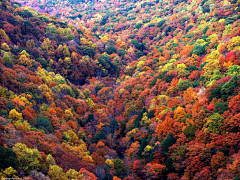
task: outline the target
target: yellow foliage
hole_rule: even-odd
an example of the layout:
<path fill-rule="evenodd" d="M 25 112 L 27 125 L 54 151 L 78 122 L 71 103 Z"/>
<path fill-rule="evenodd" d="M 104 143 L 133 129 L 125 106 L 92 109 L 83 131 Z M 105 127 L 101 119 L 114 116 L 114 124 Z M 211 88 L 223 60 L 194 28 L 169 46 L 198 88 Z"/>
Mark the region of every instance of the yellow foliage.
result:
<path fill-rule="evenodd" d="M 56 164 L 54 159 L 51 154 L 48 154 L 47 158 L 46 159 L 46 163 L 50 166 L 55 165 Z"/>
<path fill-rule="evenodd" d="M 105 162 L 109 167 L 114 168 L 114 164 L 112 160 L 108 159 L 107 158 Z"/>
<path fill-rule="evenodd" d="M 95 105 L 95 104 L 91 98 L 87 98 L 86 102 L 91 109 L 93 109 Z"/>
<path fill-rule="evenodd" d="M 63 135 L 66 135 L 64 136 L 68 135 L 70 138 L 70 140 L 69 141 L 75 144 L 79 144 L 79 139 L 75 132 L 73 130 L 69 130 L 69 131 L 63 133 Z"/>
<path fill-rule="evenodd" d="M 233 37 L 230 41 L 227 46 L 227 48 L 230 52 L 230 50 L 235 50 L 239 48 L 240 46 L 240 36 L 235 36 L 237 37 Z"/>
<path fill-rule="evenodd" d="M 41 45 L 41 48 L 47 52 L 49 52 L 53 50 L 53 46 L 51 44 L 51 40 L 49 38 L 45 38 L 47 39 L 44 39 L 44 41 Z"/>
<path fill-rule="evenodd" d="M 19 143 L 18 143 L 13 147 L 13 151 L 16 153 L 18 161 L 19 161 L 19 168 L 23 169 L 24 171 L 28 173 L 32 170 L 37 170 L 40 164 L 41 155 L 39 153 L 37 149 L 32 149 L 28 148 L 25 144 Z"/>
<path fill-rule="evenodd" d="M 12 118 L 13 120 L 17 120 L 24 119 L 22 117 L 22 113 L 19 113 L 15 110 L 17 109 L 12 109 L 9 113 L 10 118 Z"/>
<path fill-rule="evenodd" d="M 4 30 L 2 29 L 0 29 L 0 35 L 1 39 L 3 39 L 10 40 L 8 36 Z"/>
<path fill-rule="evenodd" d="M 181 122 L 181 121 L 184 117 L 186 113 L 184 108 L 179 106 L 174 110 L 174 119 L 177 121 Z"/>
<path fill-rule="evenodd" d="M 8 45 L 7 43 L 3 43 L 1 46 L 1 49 L 5 50 L 3 51 L 7 51 L 11 50 Z"/>
<path fill-rule="evenodd" d="M 18 178 L 17 173 L 17 172 L 14 168 L 10 167 L 6 168 L 2 173 L 0 171 L 0 177 L 1 179 L 10 178 Z"/>
<path fill-rule="evenodd" d="M 32 63 L 30 57 L 30 56 L 24 49 L 20 54 L 20 56 L 18 62 L 21 66 L 22 65 L 29 67 L 32 67 Z"/>

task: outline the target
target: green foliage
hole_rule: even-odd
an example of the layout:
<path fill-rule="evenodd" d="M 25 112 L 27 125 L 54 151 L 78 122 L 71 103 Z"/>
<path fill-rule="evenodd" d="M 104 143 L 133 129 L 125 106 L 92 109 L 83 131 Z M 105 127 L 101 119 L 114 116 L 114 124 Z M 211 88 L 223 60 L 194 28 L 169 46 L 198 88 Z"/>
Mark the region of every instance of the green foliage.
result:
<path fill-rule="evenodd" d="M 137 57 L 139 58 L 145 55 L 143 53 L 142 51 L 137 51 L 136 54 Z"/>
<path fill-rule="evenodd" d="M 184 129 L 183 133 L 189 138 L 187 139 L 191 141 L 192 139 L 193 141 L 194 135 L 195 137 L 196 126 L 191 124 L 191 123 Z"/>
<path fill-rule="evenodd" d="M 218 101 L 216 104 L 215 102 L 214 109 L 215 107 L 214 112 L 217 113 L 222 114 L 229 109 L 228 106 L 228 104 L 227 103 L 222 101 L 223 100 L 218 100 Z"/>
<path fill-rule="evenodd" d="M 157 80 L 155 79 L 153 80 L 152 80 L 150 84 L 150 88 L 151 88 L 155 85 Z"/>
<path fill-rule="evenodd" d="M 205 52 L 205 50 L 203 46 L 201 45 L 198 45 L 194 46 L 195 47 L 191 50 L 190 55 L 191 57 L 192 55 L 193 54 L 197 54 L 195 55 L 202 56 Z"/>
<path fill-rule="evenodd" d="M 96 134 L 94 138 L 94 143 L 96 143 L 100 140 L 102 139 L 106 139 L 105 133 L 102 131 L 101 132 Z"/>
<path fill-rule="evenodd" d="M 142 119 L 144 113 L 147 112 L 146 107 L 144 107 L 140 112 L 139 110 L 138 116 L 135 118 L 134 123 L 134 128 L 136 128 L 140 127 L 140 122 Z"/>
<path fill-rule="evenodd" d="M 118 158 L 114 160 L 113 159 L 114 167 L 115 171 L 118 177 L 124 177 L 127 171 L 126 167 L 122 160 Z"/>
<path fill-rule="evenodd" d="M 117 53 L 117 51 L 115 47 L 113 46 L 109 46 L 106 51 L 107 53 L 107 54 L 111 55 L 112 54 Z"/>
<path fill-rule="evenodd" d="M 45 131 L 45 132 L 49 132 L 52 133 L 53 131 L 52 125 L 51 124 L 49 120 L 42 115 L 40 115 L 40 117 L 39 115 L 37 119 L 37 123 L 36 127 Z"/>
<path fill-rule="evenodd" d="M 156 26 L 157 27 L 161 27 L 165 22 L 165 20 L 162 20 L 158 22 Z"/>
<path fill-rule="evenodd" d="M 86 46 L 81 46 L 81 50 L 82 49 L 84 55 L 87 55 L 92 58 L 95 56 L 96 52 L 95 50 Z"/>
<path fill-rule="evenodd" d="M 198 70 L 199 69 L 195 66 L 188 66 L 190 67 L 185 68 L 185 70 L 192 71 Z"/>
<path fill-rule="evenodd" d="M 146 138 L 144 138 L 140 140 L 140 147 L 138 153 L 137 151 L 138 158 L 142 158 L 142 154 L 144 150 L 144 149 L 147 145 L 147 143 Z"/>
<path fill-rule="evenodd" d="M 20 143 L 18 143 L 13 147 L 13 151 L 16 153 L 18 161 L 19 161 L 19 168 L 23 170 L 24 170 L 25 173 L 28 174 L 33 170 L 37 170 L 40 164 L 40 162 L 41 156 L 37 149 L 33 149 L 29 148 L 24 144 Z"/>
<path fill-rule="evenodd" d="M 109 125 L 111 132 L 112 133 L 116 132 L 114 131 L 117 130 L 119 129 L 119 127 L 118 123 L 116 119 L 112 119 L 110 122 L 110 127 Z"/>
<path fill-rule="evenodd" d="M 167 83 L 171 83 L 173 78 L 171 75 L 167 75 L 165 80 Z"/>
<path fill-rule="evenodd" d="M 9 148 L 7 148 L 0 146 L 0 169 L 5 169 L 9 167 L 13 167 L 15 169 L 17 168 L 18 164 L 16 153 Z"/>
<path fill-rule="evenodd" d="M 191 84 L 190 80 L 186 79 L 188 80 L 184 80 L 180 79 L 177 85 L 177 88 L 181 91 L 183 91 L 189 88 L 190 87 L 192 87 L 192 82 Z"/>
<path fill-rule="evenodd" d="M 206 124 L 205 125 L 206 128 L 205 131 L 209 131 L 214 133 L 217 134 L 218 134 L 221 127 L 223 123 L 224 118 L 218 113 L 214 113 L 214 114 L 210 116 Z"/>
<path fill-rule="evenodd" d="M 234 95 L 234 91 L 237 87 L 238 89 L 239 84 L 238 83 L 239 78 L 238 76 L 234 76 L 234 77 L 230 79 L 230 81 L 226 83 L 222 83 L 221 86 L 222 84 L 221 89 L 221 97 L 224 101 L 225 100 L 229 97 Z"/>
<path fill-rule="evenodd" d="M 15 11 L 14 14 L 16 15 L 17 14 L 22 17 L 25 18 L 33 17 L 32 13 L 27 10 L 23 10 L 25 11 Z"/>
<path fill-rule="evenodd" d="M 128 53 L 125 51 L 126 50 L 121 49 L 119 51 L 119 55 L 123 57 Z"/>
<path fill-rule="evenodd" d="M 5 55 L 4 55 L 2 59 L 3 64 L 7 67 L 11 68 L 13 63 L 13 61 L 9 56 Z"/>
<path fill-rule="evenodd" d="M 176 140 L 173 134 L 170 132 L 166 138 L 161 142 L 162 149 L 162 153 L 164 154 L 168 152 L 169 147 L 176 143 Z"/>
<path fill-rule="evenodd" d="M 38 59 L 34 59 L 41 64 L 44 69 L 46 69 L 48 66 L 48 62 L 45 60 L 41 58 L 36 58 Z"/>
<path fill-rule="evenodd" d="M 140 29 L 141 28 L 143 24 L 141 23 L 137 23 L 136 25 L 135 23 L 135 28 L 138 29 Z"/>
<path fill-rule="evenodd" d="M 154 113 L 151 109 L 150 111 L 147 115 L 148 118 L 150 119 L 155 117 Z"/>
<path fill-rule="evenodd" d="M 92 29 L 93 32 L 96 32 L 98 30 L 98 26 L 94 26 Z"/>
<path fill-rule="evenodd" d="M 168 26 L 164 31 L 165 35 L 168 36 L 170 34 L 168 33 L 172 31 L 170 30 L 172 30 L 170 26 Z"/>
<path fill-rule="evenodd" d="M 163 71 L 165 72 L 160 73 L 157 78 L 158 79 L 163 79 L 165 75 L 166 75 L 168 71 Z"/>
<path fill-rule="evenodd" d="M 90 122 L 94 120 L 94 116 L 91 112 L 90 114 L 88 114 L 86 121 L 86 123 Z"/>
<path fill-rule="evenodd" d="M 145 48 L 144 44 L 140 44 L 137 40 L 131 40 L 131 42 L 139 51 L 143 51 Z"/>
<path fill-rule="evenodd" d="M 192 30 L 193 25 L 189 25 L 186 29 L 186 34 L 191 28 Z"/>

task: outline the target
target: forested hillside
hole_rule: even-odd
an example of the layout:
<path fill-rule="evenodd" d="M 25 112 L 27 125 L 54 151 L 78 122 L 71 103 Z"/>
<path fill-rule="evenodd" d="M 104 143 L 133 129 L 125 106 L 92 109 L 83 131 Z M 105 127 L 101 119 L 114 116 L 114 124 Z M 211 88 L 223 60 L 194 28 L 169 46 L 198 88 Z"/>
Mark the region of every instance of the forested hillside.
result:
<path fill-rule="evenodd" d="M 0 178 L 17 178 L 37 180 L 49 179 L 58 180 L 80 179 L 91 180 L 159 180 L 216 180 L 227 179 L 240 180 L 240 0 L 211 0 L 183 1 L 159 0 L 139 1 L 135 0 L 87 1 L 18 1 L 0 0 Z"/>

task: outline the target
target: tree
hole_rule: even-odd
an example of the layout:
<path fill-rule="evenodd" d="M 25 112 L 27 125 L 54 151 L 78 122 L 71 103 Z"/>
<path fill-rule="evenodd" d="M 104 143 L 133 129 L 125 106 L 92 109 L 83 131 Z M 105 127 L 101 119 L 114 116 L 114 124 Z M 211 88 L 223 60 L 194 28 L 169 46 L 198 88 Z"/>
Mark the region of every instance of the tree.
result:
<path fill-rule="evenodd" d="M 18 165 L 17 157 L 15 152 L 8 148 L 2 147 L 0 145 L 0 169 L 4 170 L 5 169 L 9 167 L 14 167 L 12 168 L 16 169 Z"/>
<path fill-rule="evenodd" d="M 213 155 L 212 159 L 211 160 L 211 164 L 212 172 L 215 173 L 219 170 L 217 169 L 224 168 L 225 168 L 227 163 L 227 159 L 224 154 L 223 152 L 218 151 L 217 154 Z"/>
<path fill-rule="evenodd" d="M 214 114 L 210 116 L 205 125 L 205 131 L 208 131 L 218 134 L 220 129 L 223 124 L 223 122 L 224 118 L 218 113 L 214 113 Z"/>
<path fill-rule="evenodd" d="M 114 133 L 116 129 L 117 131 L 119 129 L 119 127 L 118 123 L 116 119 L 112 119 L 110 122 L 110 125 L 111 133 Z"/>
<path fill-rule="evenodd" d="M 53 165 L 49 167 L 48 175 L 50 176 L 52 180 L 62 180 L 64 175 L 63 170 L 63 169 L 56 165 Z"/>
<path fill-rule="evenodd" d="M 22 118 L 22 113 L 19 113 L 15 110 L 17 109 L 13 109 L 9 112 L 9 116 L 15 121 L 23 119 Z"/>
<path fill-rule="evenodd" d="M 137 141 L 133 143 L 132 143 L 130 147 L 130 148 L 125 151 L 125 157 L 126 155 L 129 159 L 133 159 L 137 158 L 137 152 L 139 151 L 140 147 L 139 142 Z"/>
<path fill-rule="evenodd" d="M 174 143 L 175 145 L 176 140 L 173 134 L 170 132 L 166 138 L 161 142 L 162 149 L 162 153 L 164 153 L 164 154 L 168 152 L 169 147 L 173 145 Z"/>
<path fill-rule="evenodd" d="M 47 158 L 46 159 L 46 163 L 50 166 L 55 165 L 56 164 L 54 159 L 51 154 L 48 154 Z"/>
<path fill-rule="evenodd" d="M 187 136 L 189 140 L 193 140 L 193 139 L 195 135 L 196 127 L 196 125 L 192 125 L 192 123 L 191 123 L 184 129 L 183 133 Z"/>
<path fill-rule="evenodd" d="M 32 62 L 30 58 L 30 56 L 24 49 L 20 54 L 19 61 L 18 59 L 18 64 L 23 65 L 28 67 L 32 67 Z"/>
<path fill-rule="evenodd" d="M 118 159 L 113 160 L 114 166 L 115 171 L 118 177 L 124 177 L 126 174 L 127 170 L 125 166 L 125 165 L 121 159 L 117 158 Z"/>
<path fill-rule="evenodd" d="M 7 55 L 5 53 L 2 59 L 3 64 L 7 67 L 10 68 L 12 67 L 13 60 Z"/>
<path fill-rule="evenodd" d="M 109 46 L 106 50 L 107 54 L 111 55 L 112 54 L 117 53 L 117 51 L 115 47 L 113 46 Z"/>
<path fill-rule="evenodd" d="M 25 170 L 23 171 L 27 174 L 28 174 L 33 170 L 37 170 L 39 168 L 41 156 L 37 149 L 32 149 L 28 148 L 25 144 L 19 143 L 18 143 L 13 147 L 13 151 L 15 152 L 17 156 L 17 160 L 19 161 L 19 169 Z"/>
<path fill-rule="evenodd" d="M 183 108 L 179 106 L 174 110 L 174 119 L 179 122 L 181 122 L 181 121 L 184 117 L 186 113 L 184 108 Z"/>
<path fill-rule="evenodd" d="M 189 88 L 190 87 L 192 87 L 192 83 L 187 79 L 188 80 L 183 80 L 180 78 L 179 82 L 178 80 L 177 88 L 181 91 L 183 91 Z"/>
<path fill-rule="evenodd" d="M 102 131 L 101 132 L 95 135 L 94 139 L 94 143 L 96 143 L 100 140 L 102 139 L 106 139 L 105 133 Z"/>
<path fill-rule="evenodd" d="M 49 120 L 42 115 L 40 115 L 37 119 L 37 126 L 36 124 L 37 128 L 42 129 L 45 131 L 47 131 L 51 133 L 53 132 L 53 129 L 51 124 Z"/>
<path fill-rule="evenodd" d="M 155 164 L 148 163 L 143 169 L 142 171 L 146 179 L 148 180 L 153 179 L 151 180 L 163 179 L 164 175 L 163 175 L 166 170 L 167 170 L 165 165 L 154 163 Z"/>
<path fill-rule="evenodd" d="M 217 113 L 222 114 L 226 111 L 228 110 L 228 104 L 227 103 L 222 101 L 223 100 L 218 100 L 218 101 L 216 104 L 215 102 L 214 109 L 215 107 L 214 112 Z"/>
<path fill-rule="evenodd" d="M 11 178 L 9 179 L 14 178 L 20 179 L 19 178 L 16 174 L 17 174 L 17 172 L 14 168 L 10 167 L 6 168 L 2 173 L 0 171 L 0 177 L 3 179 L 8 178 L 6 179 Z"/>

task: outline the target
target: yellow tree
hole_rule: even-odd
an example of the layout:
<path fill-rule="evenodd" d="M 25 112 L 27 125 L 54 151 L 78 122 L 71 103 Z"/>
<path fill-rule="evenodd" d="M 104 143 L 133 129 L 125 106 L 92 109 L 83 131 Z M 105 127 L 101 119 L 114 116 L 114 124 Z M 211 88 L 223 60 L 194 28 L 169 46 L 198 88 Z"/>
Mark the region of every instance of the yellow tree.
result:
<path fill-rule="evenodd" d="M 51 44 L 51 40 L 49 38 L 45 38 L 47 39 L 44 39 L 44 41 L 41 45 L 41 47 L 44 51 L 49 52 L 53 50 L 53 46 Z"/>
<path fill-rule="evenodd" d="M 17 173 L 17 172 L 14 168 L 10 167 L 6 168 L 3 172 L 0 172 L 0 177 L 1 179 L 10 178 L 18 178 Z"/>
<path fill-rule="evenodd" d="M 30 56 L 24 49 L 20 54 L 19 61 L 18 59 L 18 64 L 23 65 L 28 67 L 32 67 L 32 63 L 30 57 Z"/>
<path fill-rule="evenodd" d="M 1 39 L 3 39 L 10 40 L 8 36 L 4 30 L 2 29 L 0 29 L 0 35 Z"/>
<path fill-rule="evenodd" d="M 33 149 L 29 148 L 24 144 L 20 143 L 18 143 L 13 147 L 13 151 L 16 153 L 18 161 L 19 161 L 19 167 L 24 170 L 25 173 L 28 173 L 33 170 L 37 170 L 40 164 L 41 155 L 37 149 Z"/>
<path fill-rule="evenodd" d="M 7 43 L 3 43 L 1 46 L 1 50 L 2 49 L 5 51 L 10 51 L 11 50 L 8 45 Z"/>
<path fill-rule="evenodd" d="M 205 73 L 203 75 L 208 82 L 212 76 L 213 76 L 215 71 L 218 70 L 220 70 L 221 69 L 218 58 L 220 55 L 220 53 L 216 50 L 217 51 L 213 51 L 212 50 L 211 55 L 207 56 L 206 62 L 208 63 L 204 66 L 203 70 L 205 70 Z"/>
<path fill-rule="evenodd" d="M 19 113 L 15 110 L 17 109 L 12 109 L 9 113 L 10 118 L 11 118 L 15 121 L 22 119 L 24 119 L 22 117 L 22 113 Z"/>
<path fill-rule="evenodd" d="M 184 117 L 186 113 L 184 108 L 179 106 L 174 110 L 174 119 L 179 122 L 181 122 L 181 121 Z"/>

